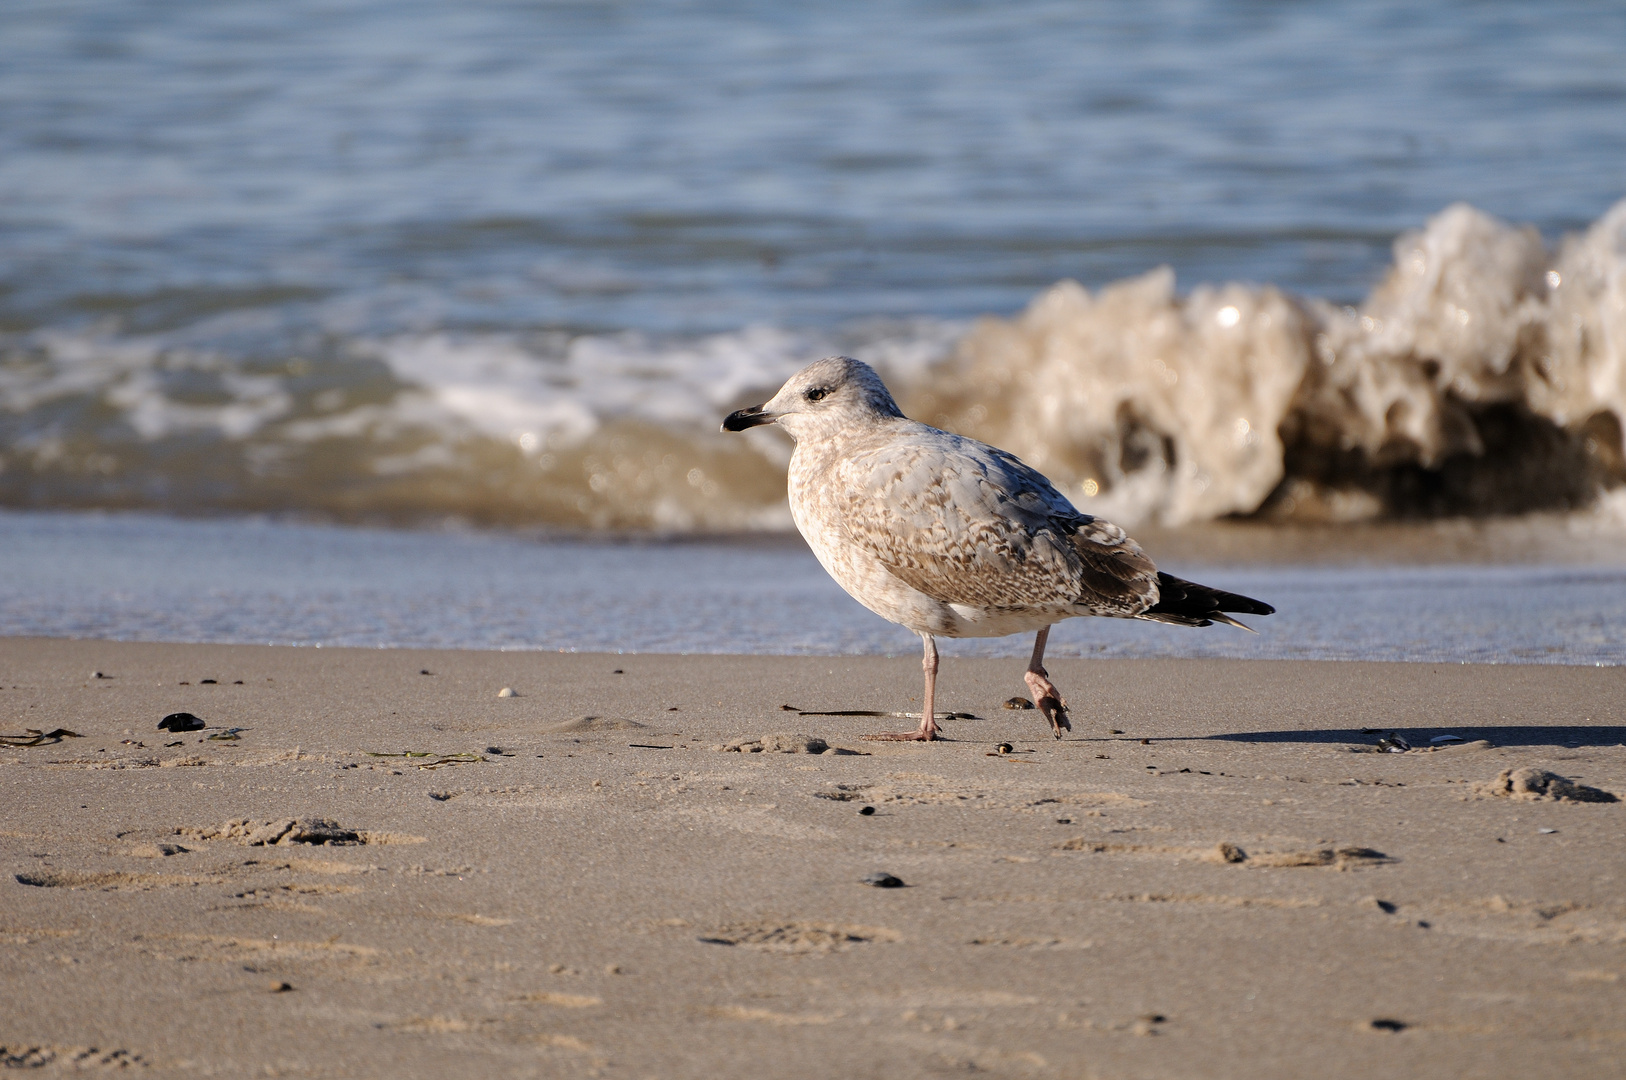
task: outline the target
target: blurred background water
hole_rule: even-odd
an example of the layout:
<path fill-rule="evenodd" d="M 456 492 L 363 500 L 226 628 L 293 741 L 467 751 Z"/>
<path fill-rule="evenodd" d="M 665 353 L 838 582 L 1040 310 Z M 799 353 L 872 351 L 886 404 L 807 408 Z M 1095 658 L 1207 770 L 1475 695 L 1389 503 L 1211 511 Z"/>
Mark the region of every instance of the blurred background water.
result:
<path fill-rule="evenodd" d="M 242 312 L 245 335 L 275 354 L 299 328 L 378 334 L 432 328 L 721 333 L 749 326 L 832 327 L 868 318 L 963 318 L 1014 311 L 1059 277 L 1095 285 L 1169 263 L 1186 282 L 1250 279 L 1355 303 L 1387 264 L 1392 238 L 1458 199 L 1552 235 L 1585 227 L 1626 193 L 1626 9 L 1591 3 L 1220 2 L 1163 0 L 1139 4 L 876 2 L 468 3 L 15 0 L 0 11 L 0 234 L 6 329 L 18 331 L 113 317 L 125 331 L 172 329 Z"/>
<path fill-rule="evenodd" d="M 1493 343 L 1468 350 L 1495 377 L 1465 377 L 1422 347 L 1435 323 L 1515 317 L 1518 342 L 1588 319 L 1577 386 L 1626 349 L 1612 298 L 1626 294 L 1626 225 L 1606 216 L 1626 192 L 1626 10 L 1592 3 L 1003 3 L 458 3 L 16 0 L 0 7 L 0 504 L 18 511 L 132 509 L 189 517 L 245 513 L 392 526 L 456 522 L 563 530 L 576 537 L 785 531 L 782 441 L 718 436 L 718 414 L 761 397 L 807 359 L 840 350 L 877 363 L 921 416 L 1010 443 L 936 391 L 945 378 L 1021 366 L 976 337 L 979 317 L 1010 319 L 1061 278 L 1094 290 L 1167 265 L 1182 291 L 1164 305 L 1178 320 L 1266 335 L 1288 315 L 1303 323 L 1271 369 L 1295 373 L 1347 338 L 1384 311 L 1369 295 L 1417 251 L 1443 251 L 1429 281 L 1467 279 L 1385 363 L 1418 365 L 1439 430 L 1469 432 L 1431 451 L 1425 435 L 1381 431 L 1355 465 L 1309 453 L 1292 403 L 1235 405 L 1265 438 L 1265 463 L 1208 462 L 1201 440 L 1148 458 L 1137 448 L 1167 422 L 1145 400 L 1180 362 L 1115 383 L 1127 401 L 1083 450 L 1045 429 L 1021 452 L 1118 513 L 1178 524 L 1232 512 L 1343 515 L 1545 507 L 1474 499 L 1481 490 L 1557 491 L 1558 508 L 1596 515 L 1595 491 L 1619 482 L 1621 373 L 1576 409 L 1490 382 L 1561 352 L 1551 341 L 1510 362 Z M 74 614 L 55 562 L 29 561 L 20 540 L 0 552 L 12 632 L 242 636 L 211 622 L 108 623 Z M 1447 244 L 1395 242 L 1458 201 L 1535 233 L 1467 222 Z M 268 635 L 287 640 L 423 640 L 315 615 Z M 1513 458 L 1556 462 L 1538 475 L 1450 470 L 1509 430 Z M 1180 501 L 1170 484 L 1223 484 L 1236 474 L 1229 503 Z M 571 631 L 530 627 L 534 643 L 613 642 L 577 621 Z M 881 647 L 832 631 L 763 648 Z M 1512 269 L 1473 277 L 1512 236 L 1526 238 Z M 433 639 L 498 647 L 525 639 L 472 628 Z M 189 550 L 228 542 L 199 526 L 168 541 Z M 1118 320 L 1125 340 L 1146 339 L 1157 311 Z M 1188 364 L 1232 362 L 1205 338 L 1188 349 Z M 1592 274 L 1579 309 L 1555 283 Z M 1590 230 L 1585 257 L 1563 255 L 1562 237 Z M 702 647 L 650 631 L 636 647 Z M 121 540 L 80 553 L 99 566 Z M 1366 439 L 1339 420 L 1331 442 Z"/>

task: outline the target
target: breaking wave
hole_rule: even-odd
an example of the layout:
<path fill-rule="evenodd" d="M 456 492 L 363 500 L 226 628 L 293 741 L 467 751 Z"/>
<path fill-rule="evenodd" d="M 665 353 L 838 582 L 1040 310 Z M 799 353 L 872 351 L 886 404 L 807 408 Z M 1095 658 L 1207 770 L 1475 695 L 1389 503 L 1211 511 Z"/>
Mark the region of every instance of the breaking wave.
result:
<path fill-rule="evenodd" d="M 762 327 L 682 341 L 623 334 L 417 332 L 382 336 L 311 334 L 296 352 L 225 348 L 232 326 L 140 336 L 109 329 L 37 330 L 0 340 L 0 504 L 16 507 L 148 508 L 176 512 L 273 512 L 404 523 L 450 517 L 485 524 L 595 531 L 718 532 L 790 529 L 782 476 L 790 447 L 775 431 L 718 435 L 720 415 L 766 398 L 789 373 L 820 354 L 850 352 L 880 367 L 909 415 L 1006 447 L 1047 473 L 1083 508 L 1123 521 L 1176 525 L 1233 514 L 1304 520 L 1509 513 L 1586 507 L 1626 480 L 1626 201 L 1550 251 L 1534 229 L 1513 227 L 1460 203 L 1395 241 L 1393 268 L 1360 307 L 1341 307 L 1260 285 L 1201 286 L 1182 298 L 1165 268 L 1091 292 L 1071 281 L 1052 286 L 1017 317 L 966 324 L 926 320 L 817 333 Z"/>
<path fill-rule="evenodd" d="M 1549 252 L 1534 229 L 1511 227 L 1464 204 L 1454 205 L 1394 243 L 1394 266 L 1359 309 L 1290 296 L 1273 287 L 1201 287 L 1180 299 L 1165 268 L 1091 294 L 1071 281 L 1052 287 L 1014 320 L 987 319 L 972 330 L 920 398 L 921 413 L 1012 450 L 1049 474 L 1082 503 L 1114 519 L 1178 524 L 1237 513 L 1315 519 L 1510 513 L 1586 506 L 1623 481 L 1622 426 L 1626 418 L 1626 205 L 1624 200 L 1588 230 Z"/>

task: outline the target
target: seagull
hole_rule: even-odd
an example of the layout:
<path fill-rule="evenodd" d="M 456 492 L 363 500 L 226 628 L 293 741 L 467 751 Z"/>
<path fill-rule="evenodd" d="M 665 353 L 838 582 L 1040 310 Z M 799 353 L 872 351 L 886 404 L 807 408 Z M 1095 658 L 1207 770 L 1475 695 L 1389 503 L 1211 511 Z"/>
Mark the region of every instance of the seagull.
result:
<path fill-rule="evenodd" d="M 721 426 L 727 433 L 775 423 L 796 442 L 788 471 L 789 502 L 796 525 L 823 567 L 848 593 L 871 611 L 918 634 L 923 640 L 924 689 L 920 727 L 913 731 L 865 736 L 872 739 L 933 741 L 940 737 L 934 703 L 939 637 L 993 637 L 1036 631 L 1034 650 L 1023 680 L 1058 740 L 1071 727 L 1067 704 L 1042 664 L 1050 627 L 1068 617 L 1105 616 L 1201 627 L 1219 622 L 1251 631 L 1225 612 L 1268 615 L 1275 609 L 1263 602 L 1176 578 L 1160 570 L 1123 528 L 1076 509 L 1043 475 L 1006 451 L 905 418 L 876 371 L 858 360 L 838 356 L 819 360 L 798 372 L 766 403 L 730 413 Z"/>

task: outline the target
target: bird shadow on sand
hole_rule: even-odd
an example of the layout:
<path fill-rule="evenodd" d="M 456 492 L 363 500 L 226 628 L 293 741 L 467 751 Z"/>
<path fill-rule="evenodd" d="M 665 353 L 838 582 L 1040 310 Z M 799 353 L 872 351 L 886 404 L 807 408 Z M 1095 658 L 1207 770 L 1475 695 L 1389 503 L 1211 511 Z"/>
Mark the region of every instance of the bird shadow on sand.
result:
<path fill-rule="evenodd" d="M 1158 742 L 1183 741 L 1231 741 L 1261 744 L 1280 743 L 1363 745 L 1376 747 L 1377 740 L 1392 733 L 1400 735 L 1414 748 L 1429 748 L 1434 737 L 1457 736 L 1463 743 L 1446 744 L 1459 746 L 1484 739 L 1498 747 L 1552 747 L 1556 748 L 1611 747 L 1626 744 L 1626 726 L 1571 726 L 1567 725 L 1483 726 L 1454 725 L 1435 727 L 1354 728 L 1236 732 L 1203 736 L 1160 738 Z"/>

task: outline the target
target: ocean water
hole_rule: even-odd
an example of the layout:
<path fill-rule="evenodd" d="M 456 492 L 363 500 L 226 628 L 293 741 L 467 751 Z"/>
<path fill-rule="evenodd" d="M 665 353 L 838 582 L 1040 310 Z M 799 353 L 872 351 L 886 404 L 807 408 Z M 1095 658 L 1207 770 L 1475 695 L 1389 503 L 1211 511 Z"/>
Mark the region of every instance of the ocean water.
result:
<path fill-rule="evenodd" d="M 841 350 L 878 364 L 913 414 L 1016 449 L 1089 508 L 1130 522 L 1186 523 L 1234 513 L 1329 520 L 1576 508 L 1626 479 L 1620 436 L 1626 391 L 1626 10 L 1592 3 L 1369 2 L 966 5 L 905 0 L 786 5 L 707 1 L 649 4 L 19 0 L 0 6 L 0 506 L 297 514 L 358 522 L 462 521 L 595 532 L 784 531 L 782 440 L 719 436 L 718 415 L 762 398 L 806 360 Z"/>
<path fill-rule="evenodd" d="M 692 653 L 919 655 L 919 638 L 863 609 L 833 582 L 803 545 L 794 540 L 593 543 L 529 539 L 502 533 L 424 532 L 291 524 L 249 519 L 182 521 L 150 514 L 0 513 L 0 634 L 134 640 L 335 646 Z M 1616 665 L 1626 663 L 1626 561 L 1606 565 L 1266 565 L 1219 567 L 1163 562 L 1172 572 L 1267 600 L 1278 608 L 1270 617 L 1247 617 L 1257 635 L 1221 626 L 1197 629 L 1101 618 L 1070 619 L 1054 628 L 1048 654 L 1067 657 L 1203 657 Z M 940 640 L 944 655 L 1027 656 L 1032 638 Z"/>

